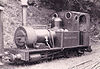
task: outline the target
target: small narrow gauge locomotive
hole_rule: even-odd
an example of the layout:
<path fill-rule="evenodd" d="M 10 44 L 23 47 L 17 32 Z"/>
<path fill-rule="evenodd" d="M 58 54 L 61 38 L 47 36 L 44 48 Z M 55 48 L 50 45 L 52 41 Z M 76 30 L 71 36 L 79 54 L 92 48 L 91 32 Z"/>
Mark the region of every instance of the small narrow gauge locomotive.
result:
<path fill-rule="evenodd" d="M 53 56 L 60 52 L 65 53 L 63 54 L 67 57 L 73 53 L 78 53 L 76 54 L 84 53 L 84 51 L 86 51 L 90 52 L 91 50 L 91 46 L 89 46 L 89 28 L 90 18 L 89 14 L 85 13 L 78 12 L 72 11 L 67 11 L 65 12 L 59 12 L 57 17 L 55 13 L 54 16 L 55 16 L 54 19 L 54 25 L 53 27 L 48 29 L 49 28 L 39 28 L 39 29 L 32 27 L 28 27 L 22 26 L 17 28 L 15 32 L 14 39 L 15 43 L 17 47 L 18 48 L 9 48 L 5 49 L 5 54 L 4 58 L 8 58 L 6 59 L 10 61 L 10 62 L 14 62 L 19 60 L 24 61 L 34 61 L 46 58 L 50 58 L 55 57 Z"/>

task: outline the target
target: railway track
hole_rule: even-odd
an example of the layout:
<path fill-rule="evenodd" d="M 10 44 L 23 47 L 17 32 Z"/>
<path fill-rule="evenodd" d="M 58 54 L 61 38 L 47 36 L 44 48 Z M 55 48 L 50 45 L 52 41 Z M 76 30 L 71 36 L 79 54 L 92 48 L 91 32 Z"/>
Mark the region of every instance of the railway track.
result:
<path fill-rule="evenodd" d="M 100 61 L 94 61 L 90 60 L 85 62 L 84 62 L 74 66 L 68 69 L 99 69 L 100 67 Z"/>
<path fill-rule="evenodd" d="M 73 66 L 68 68 L 68 69 L 100 69 L 100 54 L 99 53 L 100 52 L 100 46 L 95 46 L 95 47 L 93 47 L 93 51 L 89 54 L 85 54 L 84 57 L 86 60 L 84 60 L 83 62 L 81 62 Z M 87 57 L 90 57 L 89 59 Z M 85 57 L 86 56 L 86 57 Z"/>

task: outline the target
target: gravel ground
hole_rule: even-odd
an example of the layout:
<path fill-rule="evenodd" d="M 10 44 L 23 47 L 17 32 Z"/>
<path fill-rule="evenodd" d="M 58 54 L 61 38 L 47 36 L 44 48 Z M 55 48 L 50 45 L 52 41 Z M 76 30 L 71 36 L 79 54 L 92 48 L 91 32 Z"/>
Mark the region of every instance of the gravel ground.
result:
<path fill-rule="evenodd" d="M 97 44 L 93 44 L 92 48 L 93 50 L 91 53 L 87 52 L 85 52 L 85 54 L 79 57 L 66 58 L 62 58 L 54 60 L 49 62 L 45 62 L 37 64 L 33 64 L 29 65 L 30 64 L 24 65 L 7 65 L 9 64 L 2 65 L 0 66 L 1 68 L 0 69 L 100 69 L 100 48 L 99 43 L 95 43 Z"/>

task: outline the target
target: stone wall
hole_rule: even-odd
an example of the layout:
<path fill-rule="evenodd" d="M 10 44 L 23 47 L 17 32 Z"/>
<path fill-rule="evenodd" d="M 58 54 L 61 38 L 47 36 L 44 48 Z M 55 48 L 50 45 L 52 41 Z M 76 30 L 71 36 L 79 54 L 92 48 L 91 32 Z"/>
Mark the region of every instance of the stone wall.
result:
<path fill-rule="evenodd" d="M 4 9 L 2 19 L 3 23 L 4 35 L 4 47 L 9 47 L 13 46 L 11 47 L 15 46 L 13 40 L 14 32 L 17 27 L 21 25 L 22 20 L 21 7 L 20 2 L 16 0 L 3 0 L 5 1 L 2 0 L 1 3 L 4 7 Z"/>

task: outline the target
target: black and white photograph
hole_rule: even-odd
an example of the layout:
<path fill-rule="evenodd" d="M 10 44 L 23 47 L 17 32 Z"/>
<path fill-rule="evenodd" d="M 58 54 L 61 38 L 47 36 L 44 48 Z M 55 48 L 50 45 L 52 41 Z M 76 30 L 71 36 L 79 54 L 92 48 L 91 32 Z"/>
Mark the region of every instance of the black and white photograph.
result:
<path fill-rule="evenodd" d="M 0 69 L 100 69 L 100 0 L 0 0 Z"/>

